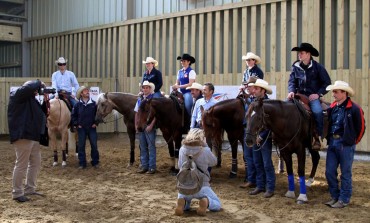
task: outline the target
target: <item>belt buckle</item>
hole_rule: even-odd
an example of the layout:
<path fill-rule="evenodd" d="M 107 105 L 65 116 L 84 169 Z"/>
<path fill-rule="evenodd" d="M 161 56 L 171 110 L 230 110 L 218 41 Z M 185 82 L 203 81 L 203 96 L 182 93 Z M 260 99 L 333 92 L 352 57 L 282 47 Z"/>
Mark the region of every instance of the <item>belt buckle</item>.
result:
<path fill-rule="evenodd" d="M 333 139 L 337 139 L 341 138 L 341 136 L 336 134 L 333 134 L 332 138 L 333 136 Z"/>

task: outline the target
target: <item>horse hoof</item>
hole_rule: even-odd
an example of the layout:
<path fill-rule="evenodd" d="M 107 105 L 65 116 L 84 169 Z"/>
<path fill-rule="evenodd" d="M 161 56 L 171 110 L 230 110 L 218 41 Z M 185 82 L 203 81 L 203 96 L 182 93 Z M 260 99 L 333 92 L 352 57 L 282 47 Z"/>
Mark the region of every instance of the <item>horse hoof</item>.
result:
<path fill-rule="evenodd" d="M 305 201 L 297 200 L 297 202 L 296 203 L 300 205 L 303 204 L 307 203 Z"/>
<path fill-rule="evenodd" d="M 67 166 L 67 164 L 65 160 L 64 162 L 63 160 L 62 165 L 63 168 Z"/>
<path fill-rule="evenodd" d="M 232 172 L 230 172 L 229 177 L 231 179 L 238 177 L 237 176 L 237 174 Z"/>
<path fill-rule="evenodd" d="M 295 192 L 293 191 L 288 191 L 285 195 L 285 197 L 295 199 Z"/>
<path fill-rule="evenodd" d="M 133 165 L 133 163 L 128 163 L 127 166 L 127 168 L 131 168 Z"/>
<path fill-rule="evenodd" d="M 179 170 L 174 167 L 171 167 L 170 171 L 170 175 L 175 176 L 178 174 Z"/>
<path fill-rule="evenodd" d="M 298 198 L 297 199 L 297 204 L 302 204 L 308 201 L 307 195 L 305 194 L 300 194 Z M 300 202 L 302 203 L 299 203 Z"/>
<path fill-rule="evenodd" d="M 307 187 L 311 187 L 314 182 L 314 179 L 313 178 L 309 178 L 305 183 L 305 184 Z"/>
<path fill-rule="evenodd" d="M 59 164 L 57 162 L 53 162 L 53 167 L 57 166 Z"/>

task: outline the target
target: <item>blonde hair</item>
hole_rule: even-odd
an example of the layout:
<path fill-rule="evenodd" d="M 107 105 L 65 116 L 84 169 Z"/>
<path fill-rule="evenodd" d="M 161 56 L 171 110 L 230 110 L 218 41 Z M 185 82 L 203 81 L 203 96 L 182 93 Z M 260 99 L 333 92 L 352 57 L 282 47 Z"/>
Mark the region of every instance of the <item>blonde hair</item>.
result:
<path fill-rule="evenodd" d="M 204 140 L 205 137 L 204 132 L 202 129 L 196 128 L 191 128 L 186 137 L 182 142 L 182 144 L 189 146 L 206 146 Z"/>

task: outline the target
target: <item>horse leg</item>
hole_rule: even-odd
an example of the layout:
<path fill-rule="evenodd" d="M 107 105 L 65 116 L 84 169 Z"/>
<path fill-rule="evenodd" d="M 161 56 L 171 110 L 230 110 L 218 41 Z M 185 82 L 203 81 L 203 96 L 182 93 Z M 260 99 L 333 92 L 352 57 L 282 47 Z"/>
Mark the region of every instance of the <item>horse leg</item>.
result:
<path fill-rule="evenodd" d="M 297 153 L 298 166 L 298 170 L 300 189 L 300 194 L 298 198 L 297 199 L 297 204 L 303 204 L 308 201 L 306 193 L 305 174 L 305 167 L 306 151 L 304 147 L 301 147 Z"/>
<path fill-rule="evenodd" d="M 62 167 L 65 167 L 67 165 L 66 160 L 66 154 L 67 154 L 66 150 L 67 150 L 65 146 L 67 145 L 68 135 L 69 130 L 67 129 L 62 135 L 61 141 L 62 155 Z"/>
<path fill-rule="evenodd" d="M 135 160 L 135 133 L 136 135 L 135 131 L 135 128 L 134 127 L 132 128 L 128 128 L 128 130 L 127 128 L 130 142 L 130 161 L 129 166 L 132 166 L 134 164 Z"/>
<path fill-rule="evenodd" d="M 54 159 L 53 166 L 57 166 L 58 164 L 58 154 L 56 150 L 54 150 L 54 156 L 53 154 Z"/>
<path fill-rule="evenodd" d="M 231 146 L 232 152 L 232 164 L 231 171 L 229 175 L 229 178 L 236 178 L 237 176 L 237 154 L 238 140 L 236 139 L 229 139 L 229 142 L 232 142 Z"/>
<path fill-rule="evenodd" d="M 292 154 L 288 153 L 287 153 L 284 151 L 282 151 L 281 154 L 285 162 L 288 175 L 288 190 L 285 195 L 285 197 L 291 198 L 295 199 L 295 191 L 294 178 L 293 171 L 292 158 Z"/>
<path fill-rule="evenodd" d="M 314 181 L 314 178 L 316 173 L 320 158 L 320 156 L 319 152 L 311 149 L 309 149 L 310 155 L 311 153 L 312 163 L 312 167 L 311 172 L 309 178 L 306 182 L 306 186 L 310 187 Z"/>

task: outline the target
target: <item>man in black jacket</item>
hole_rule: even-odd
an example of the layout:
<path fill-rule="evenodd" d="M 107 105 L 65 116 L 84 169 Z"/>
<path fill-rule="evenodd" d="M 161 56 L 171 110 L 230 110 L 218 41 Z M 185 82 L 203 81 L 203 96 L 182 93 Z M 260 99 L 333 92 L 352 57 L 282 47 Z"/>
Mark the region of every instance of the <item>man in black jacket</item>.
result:
<path fill-rule="evenodd" d="M 30 200 L 26 195 L 43 195 L 35 191 L 37 176 L 40 170 L 41 165 L 40 140 L 40 135 L 44 134 L 46 123 L 46 118 L 39 103 L 35 98 L 40 88 L 45 86 L 41 81 L 37 80 L 38 81 L 27 81 L 18 89 L 10 93 L 10 96 L 8 108 L 8 123 L 10 138 L 10 142 L 14 145 L 16 154 L 16 160 L 13 172 L 12 195 L 13 199 L 19 202 L 25 202 Z M 23 179 L 26 174 L 26 183 L 23 189 Z"/>

